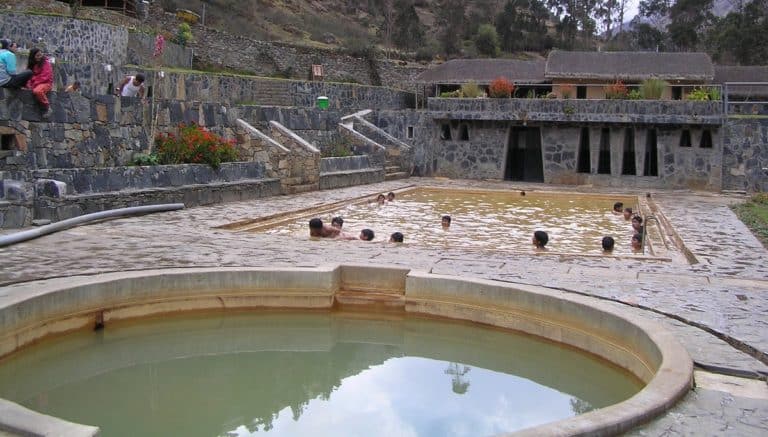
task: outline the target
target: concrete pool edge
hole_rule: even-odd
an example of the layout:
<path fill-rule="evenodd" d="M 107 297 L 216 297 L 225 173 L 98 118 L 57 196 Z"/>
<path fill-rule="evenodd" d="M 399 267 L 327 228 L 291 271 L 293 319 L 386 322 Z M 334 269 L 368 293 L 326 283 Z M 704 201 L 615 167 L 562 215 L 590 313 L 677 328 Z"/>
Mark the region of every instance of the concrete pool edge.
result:
<path fill-rule="evenodd" d="M 114 273 L 30 282 L 4 287 L 0 300 L 0 356 L 5 356 L 46 336 L 89 327 L 103 321 L 108 326 L 111 321 L 174 312 L 231 308 L 330 308 L 335 305 L 375 304 L 402 309 L 408 312 L 449 317 L 513 329 L 556 341 L 584 350 L 625 368 L 648 384 L 638 394 L 623 402 L 568 419 L 521 431 L 515 435 L 541 435 L 616 434 L 627 430 L 666 411 L 691 388 L 694 365 L 685 350 L 671 334 L 652 322 L 615 311 L 590 298 L 539 287 L 431 274 L 400 267 L 345 264 L 302 268 L 218 268 L 153 270 Z M 35 412 L 3 400 L 0 429 L 32 435 L 97 435 L 98 428 L 74 424 Z"/>

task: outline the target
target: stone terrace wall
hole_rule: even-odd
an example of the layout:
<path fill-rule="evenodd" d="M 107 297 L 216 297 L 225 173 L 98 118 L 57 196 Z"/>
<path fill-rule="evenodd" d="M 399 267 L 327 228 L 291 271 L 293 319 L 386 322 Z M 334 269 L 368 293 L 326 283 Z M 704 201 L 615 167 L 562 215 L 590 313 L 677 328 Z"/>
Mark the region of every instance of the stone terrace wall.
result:
<path fill-rule="evenodd" d="M 0 34 L 17 42 L 19 46 L 34 47 L 44 43 L 47 52 L 53 53 L 58 58 L 72 62 L 91 62 L 95 60 L 120 65 L 127 63 L 128 30 L 126 28 L 93 21 L 79 20 L 66 17 L 33 15 L 10 13 L 2 13 L 0 17 Z"/>
<path fill-rule="evenodd" d="M 151 65 L 156 63 L 167 66 L 190 67 L 192 59 L 192 50 L 167 41 L 162 59 L 157 61 L 153 56 L 155 36 L 138 32 L 130 32 L 126 27 L 102 22 L 76 19 L 70 17 L 35 15 L 12 13 L 0 13 L 0 34 L 5 38 L 9 38 L 26 47 L 43 46 L 46 52 L 55 56 L 57 61 L 75 64 L 111 64 L 117 66 L 126 64 Z"/>
<path fill-rule="evenodd" d="M 353 84 L 322 82 L 313 82 L 217 74 L 167 72 L 164 78 L 153 82 L 155 74 L 149 70 L 144 70 L 157 97 L 181 100 L 216 102 L 233 105 L 242 104 L 280 106 L 314 107 L 318 96 L 329 96 L 329 107 L 334 110 L 348 112 L 369 108 L 388 109 L 401 109 L 413 106 L 414 98 L 413 93 L 384 88 Z"/>
<path fill-rule="evenodd" d="M 724 127 L 723 146 L 723 189 L 730 190 L 744 190 L 750 192 L 763 192 L 768 191 L 768 118 L 729 118 Z"/>

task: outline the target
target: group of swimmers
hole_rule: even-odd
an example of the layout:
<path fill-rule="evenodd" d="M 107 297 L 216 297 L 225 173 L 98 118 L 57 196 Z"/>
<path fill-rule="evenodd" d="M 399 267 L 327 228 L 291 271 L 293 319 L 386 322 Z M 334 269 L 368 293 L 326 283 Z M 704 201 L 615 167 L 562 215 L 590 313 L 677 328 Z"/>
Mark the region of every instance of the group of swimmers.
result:
<path fill-rule="evenodd" d="M 332 238 L 352 240 L 372 241 L 375 236 L 374 230 L 367 228 L 362 229 L 358 235 L 344 233 L 342 229 L 344 222 L 343 217 L 337 216 L 332 219 L 330 226 L 323 223 L 322 218 L 313 218 L 309 221 L 310 237 Z M 631 247 L 637 251 L 642 249 L 643 239 L 643 218 L 638 214 L 633 214 L 632 208 L 623 206 L 623 202 L 616 202 L 613 206 L 613 214 L 622 215 L 626 220 L 630 221 L 634 232 L 631 238 Z M 532 243 L 537 250 L 546 250 L 546 246 L 549 241 L 549 236 L 547 232 L 542 230 L 536 230 L 533 235 Z M 615 239 L 610 236 L 604 236 L 601 242 L 604 253 L 611 253 L 615 245 Z M 375 202 L 380 205 L 395 201 L 395 192 L 390 192 L 386 195 L 380 193 L 376 198 Z M 390 235 L 388 242 L 393 243 L 404 243 L 404 235 L 400 232 L 395 232 Z M 449 229 L 452 219 L 450 215 L 442 215 L 441 220 L 442 229 Z M 526 195 L 523 191 L 520 195 Z"/>
<path fill-rule="evenodd" d="M 344 222 L 343 217 L 337 216 L 332 218 L 330 226 L 324 224 L 321 218 L 313 218 L 309 221 L 310 237 L 333 238 L 351 240 L 371 241 L 375 238 L 375 234 L 373 230 L 365 227 L 357 236 L 343 232 L 342 229 Z M 383 194 L 379 194 L 376 199 L 376 203 L 381 205 L 387 202 L 391 202 L 395 200 L 395 192 L 389 192 L 386 196 Z M 389 243 L 404 243 L 404 235 L 400 232 L 395 232 L 390 235 Z"/>

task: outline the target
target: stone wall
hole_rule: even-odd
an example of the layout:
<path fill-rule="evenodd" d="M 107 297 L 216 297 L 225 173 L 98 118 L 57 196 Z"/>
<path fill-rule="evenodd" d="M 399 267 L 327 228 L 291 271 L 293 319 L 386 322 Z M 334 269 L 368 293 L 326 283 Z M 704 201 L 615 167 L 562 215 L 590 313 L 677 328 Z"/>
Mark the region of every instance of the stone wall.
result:
<path fill-rule="evenodd" d="M 753 117 L 755 118 L 729 118 L 724 126 L 723 143 L 723 189 L 753 192 L 763 192 L 768 191 L 768 118 Z"/>
<path fill-rule="evenodd" d="M 353 112 L 360 109 L 374 108 L 385 109 L 401 109 L 413 106 L 415 94 L 386 88 L 361 85 L 323 82 L 313 82 L 246 76 L 239 76 L 216 74 L 167 72 L 161 80 L 153 71 L 144 70 L 157 98 L 211 102 L 234 105 L 255 105 L 315 107 L 318 96 L 325 96 L 329 98 L 329 109 L 344 112 Z"/>
<path fill-rule="evenodd" d="M 181 46 L 166 39 L 162 57 L 157 58 L 153 57 L 155 44 L 156 35 L 149 34 L 138 32 L 130 32 L 128 41 L 126 58 L 128 64 L 139 65 L 157 65 L 186 68 L 191 68 L 193 56 L 191 48 Z"/>
<path fill-rule="evenodd" d="M 45 47 L 45 51 L 54 55 L 59 59 L 75 63 L 100 62 L 121 65 L 127 62 L 127 48 L 130 34 L 126 28 L 94 21 L 80 20 L 67 17 L 34 15 L 11 13 L 1 13 L 0 18 L 0 34 L 15 41 L 22 47 L 31 48 L 37 46 Z"/>

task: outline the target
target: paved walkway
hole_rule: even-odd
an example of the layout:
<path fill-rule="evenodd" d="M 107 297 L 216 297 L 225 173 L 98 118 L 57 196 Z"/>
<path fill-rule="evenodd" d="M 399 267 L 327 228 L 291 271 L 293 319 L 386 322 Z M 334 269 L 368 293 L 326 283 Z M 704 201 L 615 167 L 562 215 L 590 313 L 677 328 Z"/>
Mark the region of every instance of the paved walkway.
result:
<path fill-rule="evenodd" d="M 481 187 L 509 189 L 578 191 L 577 187 L 560 187 L 506 183 L 413 178 L 338 190 L 277 197 L 109 221 L 76 228 L 6 248 L 0 248 L 0 290 L 9 283 L 62 276 L 152 268 L 195 266 L 313 266 L 329 262 L 394 264 L 440 273 L 546 286 L 605 299 L 618 307 L 658 321 L 674 332 L 689 351 L 698 367 L 712 372 L 764 380 L 758 398 L 700 387 L 663 417 L 634 432 L 639 435 L 768 435 L 768 389 L 764 381 L 768 371 L 768 253 L 727 207 L 740 199 L 725 196 L 677 191 L 653 193 L 652 199 L 698 262 L 693 264 L 648 259 L 557 255 L 475 253 L 454 249 L 425 249 L 412 244 L 397 246 L 333 240 L 315 241 L 284 236 L 233 232 L 215 227 L 237 221 L 268 216 L 416 185 L 433 185 L 457 188 Z M 588 192 L 618 192 L 590 188 Z"/>

